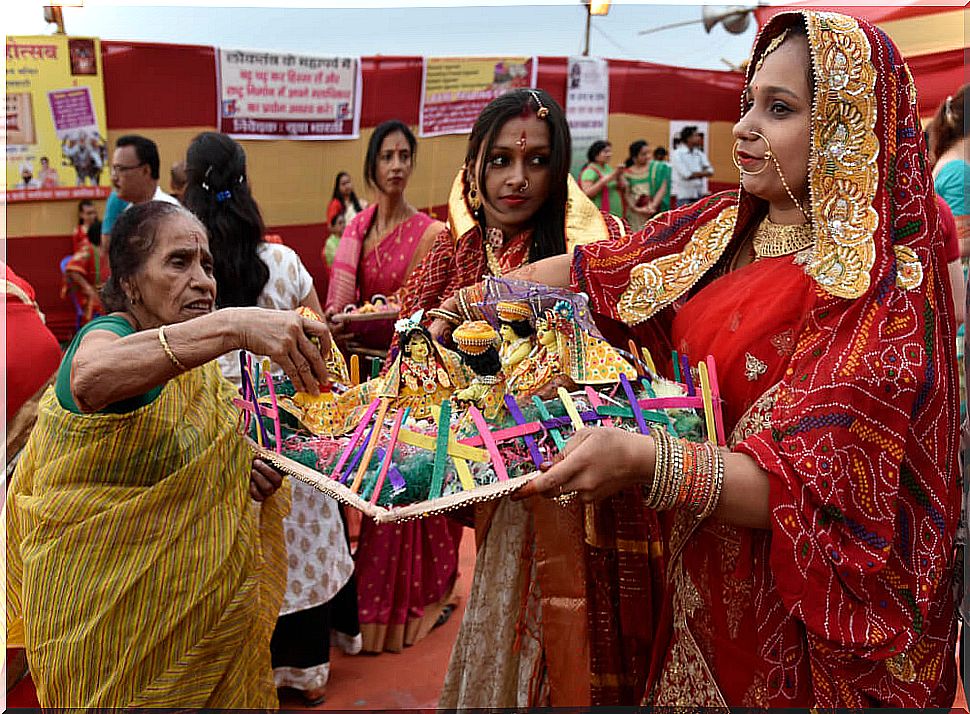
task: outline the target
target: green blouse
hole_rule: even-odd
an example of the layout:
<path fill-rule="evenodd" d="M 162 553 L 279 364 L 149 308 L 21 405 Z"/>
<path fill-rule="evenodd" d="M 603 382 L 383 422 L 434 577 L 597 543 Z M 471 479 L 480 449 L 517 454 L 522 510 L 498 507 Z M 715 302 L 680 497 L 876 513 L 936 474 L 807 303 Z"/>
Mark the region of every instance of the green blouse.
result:
<path fill-rule="evenodd" d="M 65 351 L 57 373 L 55 385 L 55 393 L 62 408 L 76 414 L 82 414 L 75 401 L 70 387 L 72 363 L 81 341 L 86 334 L 95 330 L 102 330 L 110 332 L 120 337 L 124 337 L 135 333 L 135 330 L 128 321 L 117 315 L 106 315 L 94 319 L 79 330 Z M 162 386 L 151 389 L 144 394 L 119 401 L 105 407 L 99 412 L 121 414 L 131 412 L 152 402 L 161 394 Z"/>

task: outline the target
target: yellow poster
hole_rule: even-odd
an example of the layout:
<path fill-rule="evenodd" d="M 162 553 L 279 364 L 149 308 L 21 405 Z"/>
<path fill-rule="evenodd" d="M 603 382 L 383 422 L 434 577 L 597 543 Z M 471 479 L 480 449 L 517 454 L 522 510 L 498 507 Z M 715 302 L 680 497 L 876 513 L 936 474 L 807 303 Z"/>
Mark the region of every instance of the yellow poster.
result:
<path fill-rule="evenodd" d="M 538 66 L 537 57 L 442 57 L 438 58 L 425 58 L 424 62 L 420 116 L 420 132 L 423 137 L 445 134 L 468 133 L 482 109 L 493 99 L 513 89 L 535 86 Z"/>
<path fill-rule="evenodd" d="M 78 38 L 56 35 L 52 36 L 6 36 L 6 200 L 10 202 L 40 200 L 59 200 L 107 197 L 111 186 L 107 162 L 106 121 L 100 43 L 97 38 Z"/>

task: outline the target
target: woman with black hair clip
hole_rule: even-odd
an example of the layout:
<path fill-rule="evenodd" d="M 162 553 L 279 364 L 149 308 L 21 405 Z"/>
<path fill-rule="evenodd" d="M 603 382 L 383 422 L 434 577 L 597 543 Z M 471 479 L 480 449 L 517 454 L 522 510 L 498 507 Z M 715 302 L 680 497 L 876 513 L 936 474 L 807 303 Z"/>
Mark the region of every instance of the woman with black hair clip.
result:
<path fill-rule="evenodd" d="M 353 566 L 338 503 L 307 486 L 293 480 L 292 509 L 284 521 L 288 561 L 288 586 L 270 645 L 276 686 L 297 689 L 309 705 L 322 703 L 329 674 L 331 626 L 340 647 L 360 650 Z M 185 206 L 196 214 L 209 231 L 216 280 L 219 287 L 217 306 L 254 306 L 291 311 L 303 305 L 318 315 L 323 313 L 311 277 L 294 250 L 266 239 L 262 215 L 249 189 L 245 152 L 237 142 L 222 133 L 205 132 L 194 138 L 187 151 L 187 185 L 184 195 Z M 224 376 L 239 387 L 241 378 L 237 351 L 218 358 Z"/>

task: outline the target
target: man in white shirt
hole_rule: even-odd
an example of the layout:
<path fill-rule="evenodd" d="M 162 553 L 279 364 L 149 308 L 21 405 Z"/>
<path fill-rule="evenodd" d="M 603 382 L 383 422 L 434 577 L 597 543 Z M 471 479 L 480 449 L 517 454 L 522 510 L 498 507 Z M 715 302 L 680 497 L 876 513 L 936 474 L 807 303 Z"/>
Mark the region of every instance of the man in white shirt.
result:
<path fill-rule="evenodd" d="M 687 126 L 682 129 L 680 136 L 680 145 L 673 151 L 671 159 L 672 173 L 672 198 L 676 198 L 676 205 L 686 205 L 706 195 L 707 177 L 713 176 L 713 168 L 703 149 L 703 135 L 699 134 L 696 126 Z"/>
<path fill-rule="evenodd" d="M 158 185 L 160 161 L 157 146 L 154 141 L 140 135 L 124 135 L 117 140 L 110 168 L 112 184 L 119 197 L 131 204 L 142 203 L 154 200 L 178 204 L 176 199 L 162 190 Z"/>

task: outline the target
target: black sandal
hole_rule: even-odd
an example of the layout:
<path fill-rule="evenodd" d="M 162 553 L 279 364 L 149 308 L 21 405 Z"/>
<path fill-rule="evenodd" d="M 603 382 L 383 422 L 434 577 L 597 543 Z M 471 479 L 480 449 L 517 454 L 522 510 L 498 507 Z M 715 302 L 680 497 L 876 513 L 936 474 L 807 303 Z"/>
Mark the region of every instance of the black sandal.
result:
<path fill-rule="evenodd" d="M 450 604 L 445 605 L 435 622 L 433 629 L 437 628 L 446 624 L 450 617 L 456 609 L 457 605 L 448 603 Z"/>

